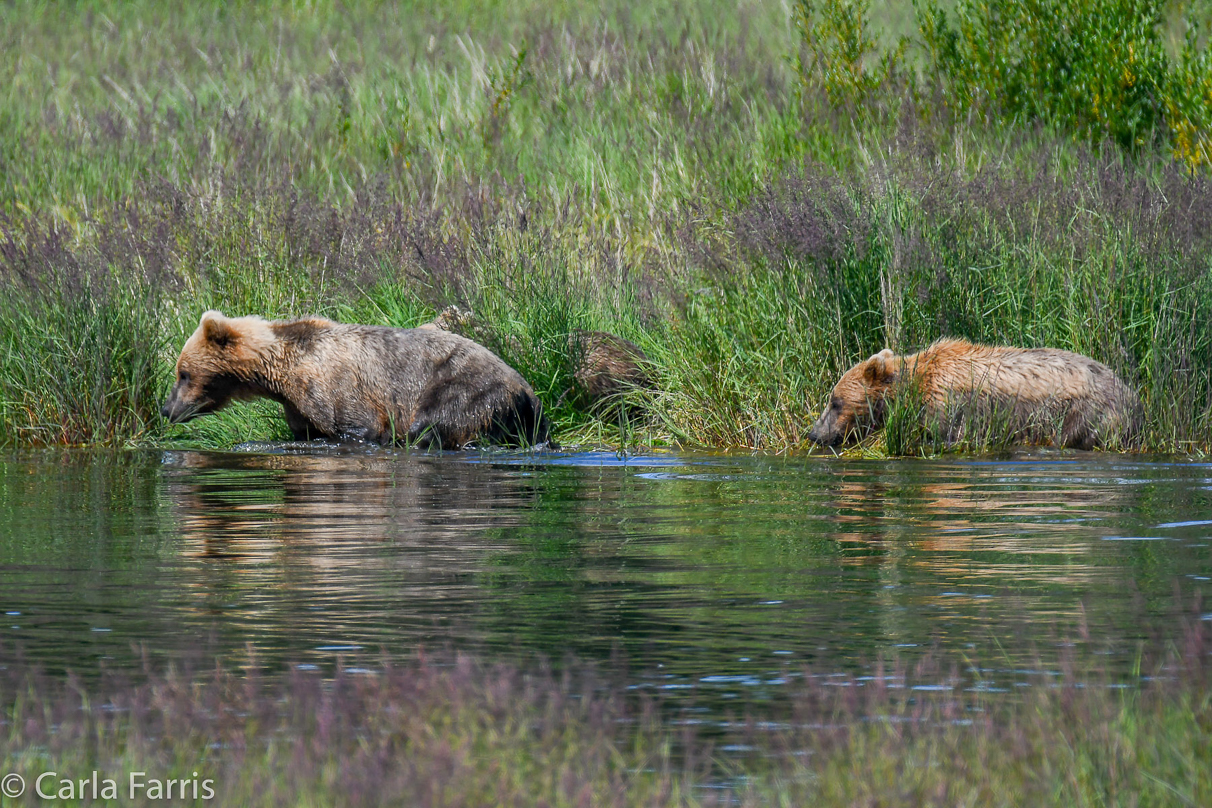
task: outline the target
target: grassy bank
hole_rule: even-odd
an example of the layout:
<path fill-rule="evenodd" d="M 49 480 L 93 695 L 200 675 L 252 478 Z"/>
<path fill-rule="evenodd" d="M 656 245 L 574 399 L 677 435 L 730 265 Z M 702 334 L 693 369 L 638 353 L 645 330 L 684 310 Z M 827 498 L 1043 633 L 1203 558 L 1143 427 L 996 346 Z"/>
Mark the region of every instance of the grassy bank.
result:
<path fill-rule="evenodd" d="M 239 673 L 216 670 L 141 671 L 137 685 L 114 673 L 47 680 L 5 650 L 0 671 L 0 765 L 32 784 L 43 772 L 57 772 L 42 790 L 61 792 L 62 782 L 97 776 L 115 781 L 121 798 L 104 804 L 157 804 L 146 787 L 127 800 L 131 772 L 142 772 L 141 782 L 181 778 L 213 791 L 215 805 L 650 805 L 822 805 L 943 806 L 966 805 L 1203 805 L 1212 797 L 1212 707 L 1208 687 L 1212 623 L 1189 617 L 1185 647 L 1140 663 L 1142 676 L 1120 681 L 1100 667 L 1098 650 L 1077 642 L 1024 689 L 1012 687 L 1016 672 L 971 658 L 951 660 L 928 656 L 913 663 L 870 666 L 866 677 L 793 671 L 777 695 L 780 719 L 770 723 L 762 713 L 698 729 L 627 687 L 570 662 L 563 673 L 478 665 L 473 659 L 358 660 L 370 667 L 340 668 L 329 676 L 303 671 L 262 679 L 255 659 Z M 89 804 L 73 781 L 63 805 Z"/>
<path fill-rule="evenodd" d="M 1127 92 L 1107 122 L 989 104 L 989 75 L 964 77 L 920 35 L 899 62 L 880 49 L 915 26 L 879 6 L 870 13 L 871 41 L 831 37 L 821 14 L 855 11 L 853 3 L 784 7 L 754 3 L 538 4 L 516 0 L 498 4 L 225 4 L 168 11 L 154 4 L 83 3 L 63 10 L 20 1 L 0 7 L 0 203 L 0 443 L 187 442 L 216 446 L 286 434 L 272 407 L 257 404 L 171 430 L 157 416 L 177 351 L 206 308 L 276 317 L 313 313 L 370 323 L 417 325 L 451 302 L 473 309 L 486 328 L 486 342 L 523 373 L 550 407 L 560 442 L 799 448 L 830 386 L 846 367 L 885 346 L 912 351 L 940 336 L 1077 350 L 1111 365 L 1143 395 L 1150 450 L 1206 450 L 1212 438 L 1212 190 L 1199 155 L 1207 61 L 1202 38 L 1149 50 L 1156 98 L 1174 99 L 1176 113 L 1153 107 L 1146 138 L 1138 96 Z M 615 424 L 558 400 L 570 381 L 567 333 L 597 327 L 635 340 L 650 354 L 659 383 L 643 423 Z M 1108 72 L 1118 57 L 1108 52 L 1090 62 Z"/>

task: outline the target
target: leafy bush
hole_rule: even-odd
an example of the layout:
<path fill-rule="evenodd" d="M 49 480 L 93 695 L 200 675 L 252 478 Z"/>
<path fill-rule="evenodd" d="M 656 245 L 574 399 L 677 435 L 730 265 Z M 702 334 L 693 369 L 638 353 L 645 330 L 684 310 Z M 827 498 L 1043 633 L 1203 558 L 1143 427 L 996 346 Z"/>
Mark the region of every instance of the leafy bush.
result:
<path fill-rule="evenodd" d="M 869 103 L 878 87 L 892 77 L 903 56 L 904 44 L 891 52 L 881 54 L 869 20 L 870 0 L 828 0 L 818 3 L 808 0 L 798 0 L 793 9 L 794 23 L 804 46 L 796 55 L 796 66 L 803 90 L 818 85 L 823 88 L 830 103 L 857 115 L 866 115 L 870 110 Z"/>
<path fill-rule="evenodd" d="M 802 85 L 822 88 L 832 105 L 856 112 L 860 121 L 870 111 L 875 88 L 906 75 L 918 98 L 930 98 L 920 112 L 934 112 L 930 104 L 941 104 L 958 116 L 1019 125 L 1041 123 L 1094 143 L 1112 142 L 1134 153 L 1156 143 L 1167 145 L 1174 157 L 1193 169 L 1212 165 L 1212 57 L 1194 13 L 1187 13 L 1185 41 L 1176 54 L 1169 51 L 1162 34 L 1167 2 L 1155 0 L 958 0 L 950 15 L 934 0 L 915 1 L 922 57 L 919 84 L 905 59 L 909 41 L 904 39 L 892 50 L 881 50 L 871 31 L 868 0 L 799 0 L 794 13 L 803 48 L 796 61 Z"/>
<path fill-rule="evenodd" d="M 1140 146 L 1165 129 L 1163 101 L 1166 94 L 1171 64 L 1159 34 L 1163 4 L 1152 0 L 962 0 L 957 5 L 954 25 L 936 3 L 927 0 L 919 7 L 921 31 L 931 70 L 946 85 L 961 109 L 1067 127 L 1096 142 L 1107 138 L 1129 148 Z"/>

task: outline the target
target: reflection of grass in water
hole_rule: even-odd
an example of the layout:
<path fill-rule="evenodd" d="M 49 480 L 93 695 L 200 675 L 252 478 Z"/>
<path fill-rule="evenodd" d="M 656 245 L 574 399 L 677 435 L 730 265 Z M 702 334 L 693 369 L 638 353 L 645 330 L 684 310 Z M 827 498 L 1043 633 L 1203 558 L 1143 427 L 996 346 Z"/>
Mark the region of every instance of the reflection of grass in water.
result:
<path fill-rule="evenodd" d="M 135 685 L 108 674 L 82 682 L 49 679 L 8 658 L 0 669 L 0 696 L 7 731 L 0 737 L 0 766 L 32 780 L 46 770 L 74 779 L 95 770 L 125 786 L 128 771 L 145 771 L 148 777 L 210 779 L 220 805 L 712 805 L 1205 805 L 1212 799 L 1211 625 L 1197 618 L 1187 621 L 1186 644 L 1142 666 L 1151 676 L 1121 687 L 1100 670 L 1097 654 L 1069 651 L 1053 674 L 1040 673 L 1025 690 L 1012 687 L 1015 674 L 965 658 L 926 657 L 914 664 L 877 664 L 868 678 L 810 676 L 787 685 L 779 719 L 768 725 L 764 715 L 697 733 L 684 723 L 671 724 L 655 702 L 573 663 L 563 675 L 504 667 L 487 668 L 469 660 L 375 660 L 373 673 L 339 667 L 332 678 L 296 671 L 279 680 L 260 678 L 253 659 L 243 675 L 221 671 L 145 673 Z"/>

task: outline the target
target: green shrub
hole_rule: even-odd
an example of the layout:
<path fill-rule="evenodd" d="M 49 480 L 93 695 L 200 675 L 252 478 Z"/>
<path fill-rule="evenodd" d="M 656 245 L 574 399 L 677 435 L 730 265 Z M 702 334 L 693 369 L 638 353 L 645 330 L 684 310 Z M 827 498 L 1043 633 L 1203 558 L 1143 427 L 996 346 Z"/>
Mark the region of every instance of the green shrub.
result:
<path fill-rule="evenodd" d="M 877 88 L 908 82 L 922 116 L 948 111 L 954 118 L 1022 126 L 1040 123 L 1096 144 L 1111 142 L 1133 153 L 1163 143 L 1175 158 L 1194 170 L 1212 164 L 1212 56 L 1196 15 L 1187 13 L 1185 41 L 1175 54 L 1167 46 L 1162 33 L 1168 2 L 1153 0 L 958 0 L 950 14 L 933 0 L 915 0 L 922 60 L 911 65 L 906 58 L 908 40 L 883 50 L 872 33 L 869 0 L 799 0 L 793 13 L 801 44 L 795 61 L 803 89 L 821 88 L 833 107 L 846 110 L 859 125 L 872 121 L 872 113 L 894 99 L 895 92 L 876 93 Z"/>
<path fill-rule="evenodd" d="M 933 0 L 926 0 L 919 7 L 920 30 L 927 57 L 926 71 L 946 88 L 960 112 L 1008 119 L 1020 123 L 1042 122 L 1094 142 L 1111 141 L 1134 152 L 1156 140 L 1169 143 L 1176 157 L 1194 168 L 1208 163 L 1208 123 L 1212 122 L 1212 82 L 1207 47 L 1200 47 L 1194 21 L 1189 18 L 1186 44 L 1177 58 L 1168 53 L 1161 31 L 1166 3 L 1154 0 L 959 0 L 952 21 Z"/>
<path fill-rule="evenodd" d="M 798 0 L 793 9 L 793 20 L 803 45 L 796 55 L 796 69 L 804 91 L 820 85 L 832 105 L 855 115 L 866 116 L 871 109 L 870 103 L 878 88 L 892 77 L 903 56 L 904 42 L 895 50 L 881 54 L 870 19 L 870 0 L 824 0 L 818 3 L 811 0 Z"/>

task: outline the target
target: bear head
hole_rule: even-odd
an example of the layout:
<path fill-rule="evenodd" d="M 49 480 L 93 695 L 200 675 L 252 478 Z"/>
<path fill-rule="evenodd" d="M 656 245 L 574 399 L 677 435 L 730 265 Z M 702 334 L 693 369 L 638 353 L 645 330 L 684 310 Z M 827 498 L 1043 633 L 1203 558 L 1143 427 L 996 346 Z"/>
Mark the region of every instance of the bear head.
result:
<path fill-rule="evenodd" d="M 185 343 L 176 365 L 176 381 L 161 411 L 162 416 L 174 423 L 183 423 L 197 416 L 219 410 L 233 398 L 243 398 L 263 393 L 258 381 L 266 371 L 266 350 L 276 339 L 267 322 L 258 317 L 227 318 L 221 312 L 212 310 L 203 314 L 198 327 Z"/>
<path fill-rule="evenodd" d="M 846 372 L 832 390 L 828 404 L 808 434 L 809 439 L 823 446 L 837 446 L 860 440 L 883 425 L 886 410 L 885 395 L 896 379 L 901 366 L 891 349 L 884 349 Z"/>
<path fill-rule="evenodd" d="M 462 310 L 456 305 L 450 305 L 437 314 L 435 319 L 418 327 L 424 329 L 436 329 L 464 335 L 474 331 L 476 325 L 474 313 L 470 310 Z"/>

